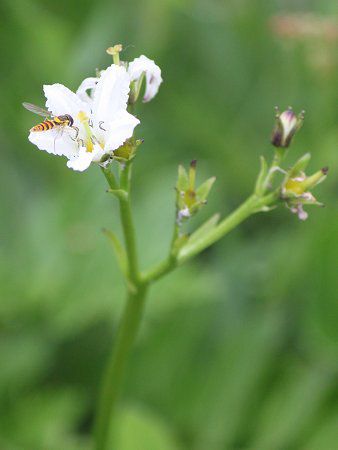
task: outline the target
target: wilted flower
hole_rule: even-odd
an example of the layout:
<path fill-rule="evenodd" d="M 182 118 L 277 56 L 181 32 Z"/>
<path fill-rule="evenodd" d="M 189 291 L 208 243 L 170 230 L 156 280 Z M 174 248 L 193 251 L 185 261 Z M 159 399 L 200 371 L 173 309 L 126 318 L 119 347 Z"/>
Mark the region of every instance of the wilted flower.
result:
<path fill-rule="evenodd" d="M 304 172 L 295 173 L 294 167 L 290 172 L 290 175 L 286 179 L 282 188 L 282 196 L 286 201 L 286 205 L 290 208 L 291 212 L 296 213 L 301 220 L 307 220 L 308 215 L 303 208 L 304 205 L 315 205 L 322 206 L 322 203 L 319 203 L 310 191 L 314 187 L 323 181 L 327 177 L 328 168 L 325 167 L 311 176 L 307 177 Z"/>
<path fill-rule="evenodd" d="M 276 147 L 287 148 L 290 144 L 293 137 L 297 131 L 301 127 L 304 117 L 304 111 L 302 111 L 297 117 L 290 106 L 287 111 L 280 113 L 276 106 L 276 124 L 272 134 L 271 143 Z"/>
<path fill-rule="evenodd" d="M 127 111 L 127 105 L 129 94 L 130 78 L 125 68 L 114 64 L 102 71 L 99 79 L 88 78 L 82 82 L 76 94 L 61 84 L 45 85 L 44 92 L 47 100 L 46 106 L 53 116 L 68 114 L 72 117 L 74 130 L 69 128 L 61 130 L 56 127 L 50 130 L 41 132 L 31 132 L 28 139 L 40 149 L 56 155 L 62 155 L 68 158 L 67 166 L 75 170 L 80 171 L 87 169 L 92 162 L 100 162 L 105 155 L 111 154 L 133 135 L 133 130 L 140 121 Z M 87 89 L 92 89 L 92 97 L 87 94 Z"/>
<path fill-rule="evenodd" d="M 148 102 L 158 93 L 159 87 L 163 80 L 161 76 L 161 69 L 156 65 L 154 61 L 150 59 L 143 55 L 140 56 L 129 63 L 128 68 L 128 72 L 130 76 L 131 81 L 133 85 L 131 92 L 132 96 L 131 103 L 134 103 L 137 99 L 144 76 L 146 80 L 145 94 L 144 92 L 143 102 Z"/>

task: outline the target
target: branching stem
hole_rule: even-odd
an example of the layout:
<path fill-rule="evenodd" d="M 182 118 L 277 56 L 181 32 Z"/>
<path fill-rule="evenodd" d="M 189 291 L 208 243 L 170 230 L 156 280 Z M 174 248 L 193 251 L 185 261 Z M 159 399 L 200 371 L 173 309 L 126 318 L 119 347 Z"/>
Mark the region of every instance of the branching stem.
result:
<path fill-rule="evenodd" d="M 112 192 L 118 198 L 127 258 L 127 301 L 119 325 L 112 352 L 107 365 L 103 380 L 101 394 L 99 402 L 95 426 L 95 450 L 111 450 L 111 441 L 110 430 L 116 407 L 123 382 L 127 362 L 140 325 L 149 284 L 154 282 L 173 270 L 178 265 L 182 264 L 220 239 L 251 215 L 263 210 L 278 200 L 279 190 L 274 191 L 264 196 L 252 195 L 232 213 L 198 240 L 189 245 L 189 241 L 180 248 L 176 245 L 179 238 L 179 225 L 175 222 L 171 245 L 168 257 L 159 264 L 142 274 L 139 270 L 134 226 L 132 216 L 130 198 L 130 185 L 131 165 L 128 163 L 120 169 L 120 184 L 116 182 L 115 177 L 104 168 L 103 171 Z M 122 191 L 126 195 L 121 195 Z"/>

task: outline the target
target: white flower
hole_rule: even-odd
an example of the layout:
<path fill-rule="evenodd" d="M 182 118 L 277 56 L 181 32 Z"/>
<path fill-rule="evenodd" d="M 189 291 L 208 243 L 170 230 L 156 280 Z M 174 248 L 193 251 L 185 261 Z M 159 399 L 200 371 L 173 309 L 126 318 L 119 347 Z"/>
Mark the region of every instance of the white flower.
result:
<path fill-rule="evenodd" d="M 303 205 L 300 203 L 296 204 L 296 205 L 291 207 L 290 209 L 292 213 L 297 214 L 299 219 L 303 221 L 304 221 L 308 218 L 308 214 L 305 210 L 304 212 Z"/>
<path fill-rule="evenodd" d="M 143 55 L 140 56 L 129 63 L 128 68 L 128 72 L 130 76 L 131 81 L 135 81 L 139 80 L 143 73 L 145 73 L 146 81 L 146 86 L 145 93 L 143 99 L 144 102 L 148 102 L 158 93 L 159 87 L 163 80 L 161 76 L 161 69 L 156 65 L 154 61 L 150 59 Z"/>
<path fill-rule="evenodd" d="M 56 155 L 65 155 L 68 159 L 67 166 L 75 170 L 80 171 L 87 169 L 92 162 L 99 162 L 104 154 L 110 154 L 122 145 L 126 140 L 132 136 L 134 128 L 140 121 L 126 111 L 129 93 L 130 78 L 125 68 L 114 64 L 102 71 L 99 79 L 88 78 L 82 82 L 76 94 L 61 84 L 45 85 L 44 92 L 47 100 L 46 106 L 53 116 L 68 114 L 74 119 L 73 129 L 67 127 L 61 131 L 57 126 L 50 131 L 31 132 L 28 139 L 40 149 Z M 88 89 L 92 89 L 92 97 L 87 94 Z"/>

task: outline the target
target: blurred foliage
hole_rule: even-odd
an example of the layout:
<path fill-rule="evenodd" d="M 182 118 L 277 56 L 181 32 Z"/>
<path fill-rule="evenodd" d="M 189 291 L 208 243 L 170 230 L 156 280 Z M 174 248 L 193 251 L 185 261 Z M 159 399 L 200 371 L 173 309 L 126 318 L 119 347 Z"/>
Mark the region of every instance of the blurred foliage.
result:
<path fill-rule="evenodd" d="M 140 336 L 131 360 L 119 414 L 115 448 L 119 450 L 334 450 L 338 443 L 337 374 L 338 339 L 337 316 L 337 228 L 338 92 L 337 36 L 325 36 L 308 26 L 304 35 L 298 27 L 289 35 L 275 25 L 279 17 L 296 13 L 301 20 L 330 20 L 337 25 L 337 0 L 285 1 L 232 0 L 227 2 L 212 0 L 144 0 L 140 2 L 84 1 L 1 0 L 0 9 L 2 51 L 0 140 L 2 155 L 1 173 L 0 348 L 0 450 L 90 450 L 90 433 L 99 383 L 123 301 L 123 285 L 111 251 L 100 230 L 102 226 L 119 230 L 116 204 L 105 192 L 105 180 L 95 167 L 82 174 L 68 170 L 64 160 L 38 151 L 27 140 L 27 131 L 35 121 L 21 106 L 22 100 L 43 104 L 42 84 L 60 82 L 75 90 L 82 79 L 110 63 L 104 49 L 116 42 L 124 43 L 126 60 L 144 53 L 161 65 L 164 81 L 156 100 L 137 109 L 142 122 L 137 134 L 146 140 L 135 162 L 134 205 L 143 266 L 156 262 L 166 253 L 174 211 L 174 189 L 177 164 L 198 159 L 200 180 L 216 174 L 217 180 L 209 202 L 197 222 L 217 211 L 227 213 L 250 193 L 258 167 L 258 155 L 272 156 L 269 142 L 274 104 L 307 110 L 306 121 L 290 152 L 292 161 L 306 151 L 312 151 L 311 172 L 326 164 L 332 168 L 327 181 L 317 189 L 327 208 L 310 210 L 310 217 L 304 224 L 282 207 L 272 213 L 254 216 L 220 243 L 158 283 L 152 290 Z"/>

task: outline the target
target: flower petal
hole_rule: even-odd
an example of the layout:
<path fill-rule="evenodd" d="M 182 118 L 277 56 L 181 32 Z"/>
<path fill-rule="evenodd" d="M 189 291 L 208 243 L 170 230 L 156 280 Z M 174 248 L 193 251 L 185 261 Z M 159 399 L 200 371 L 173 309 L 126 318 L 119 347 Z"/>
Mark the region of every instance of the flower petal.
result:
<path fill-rule="evenodd" d="M 67 130 L 63 129 L 52 129 L 52 130 L 37 132 L 30 132 L 28 139 L 34 144 L 41 150 L 47 151 L 48 153 L 61 156 L 62 155 L 66 156 L 69 158 L 76 154 L 77 150 L 77 144 L 72 140 L 70 135 Z"/>
<path fill-rule="evenodd" d="M 105 147 L 106 152 L 112 151 L 116 149 L 122 145 L 125 141 L 133 135 L 134 128 L 141 122 L 138 119 L 126 111 L 123 110 L 116 114 L 113 120 L 109 122 L 107 130 L 106 138 Z"/>
<path fill-rule="evenodd" d="M 95 88 L 99 79 L 95 77 L 90 77 L 83 80 L 76 92 L 76 94 L 81 100 L 86 102 L 92 105 L 93 101 L 93 91 Z M 92 90 L 92 92 L 90 96 L 87 92 L 88 90 Z"/>
<path fill-rule="evenodd" d="M 75 121 L 79 112 L 83 111 L 89 115 L 90 113 L 90 107 L 87 102 L 82 100 L 74 93 L 66 87 L 61 84 L 55 84 L 51 85 L 44 85 L 44 92 L 47 100 L 46 103 L 47 108 L 56 116 L 66 114 L 70 114 Z"/>
<path fill-rule="evenodd" d="M 156 65 L 154 61 L 150 59 L 143 55 L 135 59 L 129 64 L 128 68 L 128 72 L 132 81 L 138 80 L 141 76 L 144 71 L 146 75 L 146 88 L 145 93 L 143 99 L 144 102 L 148 102 L 158 93 L 159 87 L 163 80 L 161 76 L 161 69 Z"/>
<path fill-rule="evenodd" d="M 93 114 L 96 124 L 103 122 L 108 123 L 112 121 L 116 113 L 122 110 L 126 110 L 130 86 L 130 79 L 124 67 L 113 64 L 104 71 L 101 74 L 94 93 L 93 110 Z"/>
<path fill-rule="evenodd" d="M 95 145 L 92 152 L 87 151 L 86 147 L 81 147 L 77 155 L 72 157 L 67 163 L 67 167 L 68 167 L 76 171 L 80 171 L 81 172 L 85 170 L 89 167 L 92 162 L 97 162 L 101 159 L 105 152 L 103 150 L 99 145 Z"/>

